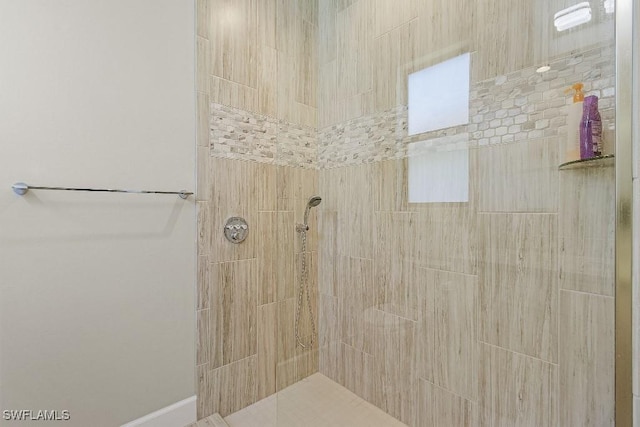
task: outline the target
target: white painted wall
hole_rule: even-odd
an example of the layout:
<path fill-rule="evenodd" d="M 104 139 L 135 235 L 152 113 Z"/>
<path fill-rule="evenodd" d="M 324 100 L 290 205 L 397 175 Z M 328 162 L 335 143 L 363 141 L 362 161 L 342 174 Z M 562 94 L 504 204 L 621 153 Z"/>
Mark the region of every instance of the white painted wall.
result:
<path fill-rule="evenodd" d="M 71 420 L 64 426 L 117 426 L 195 394 L 194 383 L 195 202 L 168 196 L 34 191 L 24 197 L 15 196 L 9 188 L 16 180 L 38 185 L 195 190 L 194 31 L 194 1 L 190 0 L 0 0 L 0 409 L 70 410 Z M 42 423 L 4 422 L 0 413 L 0 425 L 42 425 Z"/>

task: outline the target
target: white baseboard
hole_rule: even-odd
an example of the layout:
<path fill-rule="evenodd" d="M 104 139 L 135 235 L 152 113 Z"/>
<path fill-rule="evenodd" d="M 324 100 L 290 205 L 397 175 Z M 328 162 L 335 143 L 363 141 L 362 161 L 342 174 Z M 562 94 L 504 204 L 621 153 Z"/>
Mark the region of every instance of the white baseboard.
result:
<path fill-rule="evenodd" d="M 122 427 L 184 427 L 196 421 L 196 396 L 193 396 L 149 414 L 121 426 Z"/>

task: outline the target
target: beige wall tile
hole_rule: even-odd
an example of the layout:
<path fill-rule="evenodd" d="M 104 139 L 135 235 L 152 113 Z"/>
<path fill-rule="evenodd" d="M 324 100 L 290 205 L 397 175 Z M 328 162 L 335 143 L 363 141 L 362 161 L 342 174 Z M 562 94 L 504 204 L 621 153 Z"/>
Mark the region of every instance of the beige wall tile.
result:
<path fill-rule="evenodd" d="M 409 211 L 408 196 L 408 178 L 407 171 L 408 163 L 407 159 L 399 159 L 397 160 L 391 160 L 376 162 L 374 168 L 376 189 L 375 190 L 376 200 L 375 211 Z"/>
<path fill-rule="evenodd" d="M 372 6 L 372 11 L 375 15 L 375 26 L 374 37 L 377 37 L 394 29 L 402 25 L 415 18 L 418 13 L 418 0 L 404 0 L 400 1 L 388 0 L 376 0 Z"/>
<path fill-rule="evenodd" d="M 278 236 L 277 243 L 277 256 L 273 262 L 273 267 L 276 273 L 277 291 L 277 300 L 280 301 L 287 298 L 292 298 L 295 292 L 294 273 L 296 267 L 294 250 L 295 246 L 294 240 L 297 236 L 294 229 L 295 225 L 293 212 L 279 212 L 277 216 L 277 232 Z"/>
<path fill-rule="evenodd" d="M 336 22 L 337 58 L 338 86 L 337 93 L 340 98 L 347 98 L 370 91 L 372 87 L 372 68 L 373 28 L 374 16 L 367 2 L 355 2 L 350 7 L 338 11 Z"/>
<path fill-rule="evenodd" d="M 211 196 L 209 185 L 210 165 L 210 151 L 208 147 L 204 147 L 198 146 L 196 150 L 197 162 L 196 169 L 197 167 L 196 186 L 196 201 L 208 201 Z"/>
<path fill-rule="evenodd" d="M 477 214 L 468 204 L 446 203 L 438 203 L 415 207 L 419 211 L 412 215 L 413 235 L 411 242 L 415 245 L 412 250 L 417 264 L 422 267 L 458 272 L 468 274 L 476 274 L 477 266 L 478 237 L 477 232 Z"/>
<path fill-rule="evenodd" d="M 374 254 L 373 238 L 374 234 L 374 205 L 373 186 L 374 178 L 373 174 L 374 168 L 372 164 L 366 164 L 349 168 L 347 178 L 349 183 L 348 192 L 342 191 L 344 195 L 344 208 L 339 215 L 346 221 L 341 224 L 344 228 L 340 229 L 345 233 L 347 252 L 350 256 L 371 259 Z"/>
<path fill-rule="evenodd" d="M 196 39 L 196 90 L 199 92 L 208 93 L 209 89 L 210 59 L 210 44 L 208 39 L 198 36 Z"/>
<path fill-rule="evenodd" d="M 379 369 L 375 359 L 371 355 L 356 349 L 346 344 L 342 344 L 342 364 L 344 368 L 343 375 L 344 386 L 359 396 L 372 403 L 379 405 L 382 397 L 382 383 L 379 374 Z"/>
<path fill-rule="evenodd" d="M 557 275 L 557 215 L 545 214 L 481 214 L 480 218 L 482 237 L 480 255 L 480 339 L 485 342 L 552 362 L 557 362 L 557 294 L 558 290 Z"/>
<path fill-rule="evenodd" d="M 558 369 L 556 365 L 515 353 L 493 346 L 481 344 L 481 360 L 480 390 L 479 395 L 482 420 L 481 425 L 512 427 L 513 426 L 553 426 L 558 425 Z"/>
<path fill-rule="evenodd" d="M 213 102 L 253 112 L 259 112 L 258 90 L 235 82 L 214 76 L 210 76 L 209 83 L 209 91 L 211 103 Z"/>
<path fill-rule="evenodd" d="M 304 20 L 300 23 L 301 29 L 301 37 L 298 42 L 297 63 L 297 81 L 296 94 L 295 98 L 297 102 L 314 107 L 317 106 L 316 94 L 317 90 L 318 69 L 317 54 L 317 25 L 312 22 Z"/>
<path fill-rule="evenodd" d="M 560 288 L 570 289 L 610 296 L 614 296 L 615 268 L 615 183 L 614 168 L 594 168 L 562 171 L 560 177 L 559 246 Z"/>
<path fill-rule="evenodd" d="M 210 13 L 210 0 L 196 0 L 196 35 L 208 39 L 209 37 Z"/>
<path fill-rule="evenodd" d="M 198 232 L 197 237 L 197 252 L 199 256 L 208 256 L 211 251 L 211 228 L 210 207 L 208 202 L 197 201 L 196 203 Z"/>
<path fill-rule="evenodd" d="M 560 291 L 559 364 L 560 388 L 559 398 L 560 416 L 560 425 L 601 426 L 614 426 L 615 390 L 615 302 L 613 298 L 566 291 Z"/>
<path fill-rule="evenodd" d="M 319 271 L 318 284 L 319 292 L 327 295 L 334 296 L 338 296 L 338 290 L 337 283 L 339 279 L 337 268 L 337 243 L 339 231 L 338 230 L 338 224 L 337 211 L 320 210 L 318 213 L 318 228 L 319 238 L 318 267 Z"/>
<path fill-rule="evenodd" d="M 414 225 L 411 213 L 399 213 L 379 212 L 375 214 L 377 235 L 375 241 L 375 281 L 366 287 L 376 305 L 385 311 L 413 320 L 417 320 L 418 298 L 418 291 L 415 273 L 415 260 L 413 251 Z"/>
<path fill-rule="evenodd" d="M 208 91 L 204 92 L 196 92 L 197 106 L 196 110 L 197 120 L 197 126 L 196 130 L 197 144 L 199 146 L 206 147 L 210 146 L 209 142 L 210 130 L 209 122 L 210 112 L 210 103 Z"/>
<path fill-rule="evenodd" d="M 461 397 L 420 378 L 417 383 L 417 391 L 416 408 L 417 416 L 415 426 L 438 427 L 442 426 L 453 427 L 472 427 L 480 425 L 479 420 L 479 411 L 478 404 L 465 399 Z"/>
<path fill-rule="evenodd" d="M 197 291 L 196 300 L 197 298 L 196 306 L 197 310 L 209 308 L 210 271 L 209 260 L 207 256 L 198 256 L 197 263 Z"/>
<path fill-rule="evenodd" d="M 210 366 L 214 368 L 234 362 L 252 355 L 256 354 L 256 336 L 257 332 L 256 315 L 257 304 L 256 291 L 256 260 L 245 260 L 241 261 L 211 264 L 211 270 L 210 309 L 212 310 L 210 331 L 211 335 Z"/>
<path fill-rule="evenodd" d="M 558 163 L 558 151 L 559 143 L 558 138 L 549 138 L 542 140 L 528 140 L 523 142 L 486 146 L 478 148 L 479 173 L 479 211 L 484 212 L 547 212 L 554 213 L 558 211 Z"/>
<path fill-rule="evenodd" d="M 337 106 L 337 76 L 336 61 L 333 60 L 319 66 L 318 88 L 318 128 L 321 129 L 336 122 L 337 118 L 337 114 L 336 110 Z"/>
<path fill-rule="evenodd" d="M 477 321 L 478 277 L 427 269 L 419 269 L 415 279 L 419 285 L 419 317 L 416 334 L 416 375 L 436 385 L 468 400 L 477 401 L 477 393 L 479 369 L 478 365 L 479 355 L 476 330 Z"/>
<path fill-rule="evenodd" d="M 213 411 L 212 390 L 213 386 L 210 382 L 211 378 L 207 374 L 209 371 L 209 367 L 207 363 L 196 367 L 196 379 L 197 395 L 196 410 L 198 419 L 204 418 L 214 413 Z"/>
<path fill-rule="evenodd" d="M 205 378 L 203 382 L 207 390 L 202 394 L 209 403 L 210 413 L 218 413 L 224 417 L 255 402 L 257 395 L 257 356 L 252 356 L 224 366 L 204 372 Z"/>
<path fill-rule="evenodd" d="M 196 313 L 197 330 L 196 355 L 196 365 L 201 365 L 209 363 L 210 357 L 211 338 L 210 329 L 210 310 L 206 309 L 207 310 L 198 310 Z"/>
<path fill-rule="evenodd" d="M 415 382 L 416 378 L 408 367 L 412 366 L 415 352 L 415 330 L 416 322 L 412 321 L 378 310 L 371 310 L 370 321 L 374 327 L 374 348 L 373 355 L 376 361 L 382 381 L 381 402 L 376 404 L 388 413 L 403 422 L 408 423 L 412 420 L 413 402 L 415 394 Z"/>
<path fill-rule="evenodd" d="M 292 83 L 297 81 L 296 78 L 297 77 L 294 57 L 278 49 L 277 62 L 277 118 L 294 123 L 298 123 L 298 115 L 295 106 L 295 102 L 296 86 Z"/>
<path fill-rule="evenodd" d="M 325 349 L 332 344 L 340 341 L 340 332 L 341 326 L 340 324 L 339 297 L 319 294 L 318 311 L 318 348 Z"/>
<path fill-rule="evenodd" d="M 319 372 L 336 382 L 340 384 L 344 384 L 344 377 L 343 373 L 344 371 L 342 349 L 343 343 L 339 341 L 334 341 L 320 348 L 319 349 Z"/>
<path fill-rule="evenodd" d="M 466 1 L 431 0 L 418 2 L 418 35 L 416 45 L 414 72 L 419 70 L 464 53 L 474 51 L 475 26 L 483 24 L 478 24 L 476 10 L 478 2 Z"/>
<path fill-rule="evenodd" d="M 257 0 L 210 0 L 211 21 L 210 34 L 210 70 L 213 75 L 237 83 L 253 88 L 257 88 Z"/>
<path fill-rule="evenodd" d="M 279 229 L 278 224 L 279 212 L 258 212 L 256 248 L 257 254 L 257 266 L 258 274 L 257 301 L 259 305 L 271 303 L 277 301 L 278 276 L 278 272 L 280 261 L 278 258 L 278 253 L 279 239 L 284 238 L 278 234 Z"/>
<path fill-rule="evenodd" d="M 319 32 L 318 38 L 319 60 L 319 64 L 322 65 L 336 59 L 336 28 L 337 0 L 318 0 L 318 14 L 319 18 L 318 22 Z"/>
<path fill-rule="evenodd" d="M 374 72 L 375 111 L 382 112 L 399 105 L 407 105 L 407 75 L 413 71 L 416 48 L 415 44 L 418 36 L 418 20 L 415 19 L 375 39 L 373 53 L 374 59 L 373 74 Z M 376 0 L 380 2 L 394 3 L 388 0 Z"/>
<path fill-rule="evenodd" d="M 277 117 L 278 105 L 278 78 L 277 73 L 278 55 L 276 49 L 266 46 L 261 46 L 258 51 L 258 65 L 257 69 L 258 77 L 258 86 L 257 90 L 258 102 L 258 107 L 257 111 L 262 114 L 272 117 Z"/>
<path fill-rule="evenodd" d="M 507 2 L 496 0 L 479 0 L 477 4 L 477 16 L 476 35 L 474 44 L 477 48 L 477 62 L 474 62 L 474 76 L 473 81 L 478 81 L 521 69 L 534 64 L 535 41 L 534 36 L 535 27 L 532 18 L 537 12 L 535 6 L 537 2 L 526 0 L 519 0 Z M 549 19 L 553 16 L 547 15 Z"/>
<path fill-rule="evenodd" d="M 257 313 L 258 319 L 257 330 L 257 400 L 262 399 L 276 392 L 277 339 L 277 319 L 277 303 L 258 306 Z"/>
<path fill-rule="evenodd" d="M 277 9 L 277 0 L 261 0 L 257 2 L 258 32 L 258 42 L 263 45 L 275 49 L 276 47 L 277 17 L 276 13 Z"/>
<path fill-rule="evenodd" d="M 256 229 L 257 201 L 256 181 L 257 167 L 256 163 L 245 161 L 214 158 L 210 158 L 211 177 L 210 182 L 212 238 L 211 255 L 211 261 L 228 261 L 242 259 L 255 258 L 255 244 L 258 234 Z M 229 243 L 224 236 L 223 229 L 228 218 L 236 216 L 243 217 L 248 221 L 249 230 L 246 240 L 239 244 Z"/>
<path fill-rule="evenodd" d="M 258 200 L 257 201 L 257 211 L 277 211 L 277 166 L 266 163 L 260 163 L 256 165 L 257 181 L 256 183 Z"/>
<path fill-rule="evenodd" d="M 297 54 L 297 44 L 299 40 L 300 24 L 297 12 L 297 1 L 285 0 L 276 0 L 276 47 L 278 51 L 286 54 L 292 57 Z"/>
<path fill-rule="evenodd" d="M 370 317 L 368 313 L 375 308 L 375 300 L 376 296 L 373 290 L 373 261 L 359 258 L 347 258 L 342 264 L 344 268 L 340 273 L 339 298 L 340 323 L 341 329 L 340 336 L 343 342 L 358 350 L 373 353 L 373 348 L 371 324 L 366 320 Z"/>

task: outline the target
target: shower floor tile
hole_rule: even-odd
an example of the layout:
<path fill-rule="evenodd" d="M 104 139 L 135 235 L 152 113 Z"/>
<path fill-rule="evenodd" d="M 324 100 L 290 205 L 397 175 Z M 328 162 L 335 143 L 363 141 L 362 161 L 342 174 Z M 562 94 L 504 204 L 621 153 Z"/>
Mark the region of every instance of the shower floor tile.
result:
<path fill-rule="evenodd" d="M 407 426 L 378 408 L 321 374 L 317 373 L 288 387 L 280 392 L 226 417 L 225 420 L 230 427 L 331 427 L 337 426 L 354 427 L 403 427 Z"/>

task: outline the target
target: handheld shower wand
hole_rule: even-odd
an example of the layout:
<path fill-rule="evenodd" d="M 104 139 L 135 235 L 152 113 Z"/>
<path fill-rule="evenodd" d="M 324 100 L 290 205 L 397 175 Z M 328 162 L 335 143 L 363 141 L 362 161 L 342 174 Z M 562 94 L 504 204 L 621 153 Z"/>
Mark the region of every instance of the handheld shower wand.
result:
<path fill-rule="evenodd" d="M 304 223 L 296 225 L 296 231 L 301 234 L 302 242 L 302 260 L 300 280 L 295 320 L 295 334 L 297 343 L 303 348 L 312 347 L 316 332 L 315 323 L 313 319 L 313 313 L 307 274 L 307 265 L 306 261 L 307 255 L 306 245 L 307 241 L 307 232 L 309 229 L 308 222 L 308 218 L 311 208 L 318 206 L 322 201 L 321 197 L 315 196 L 308 200 L 304 215 Z M 305 291 L 306 293 L 306 300 L 310 318 L 311 329 L 312 328 L 310 341 L 307 345 L 303 343 L 299 331 L 299 325 L 303 299 Z"/>

